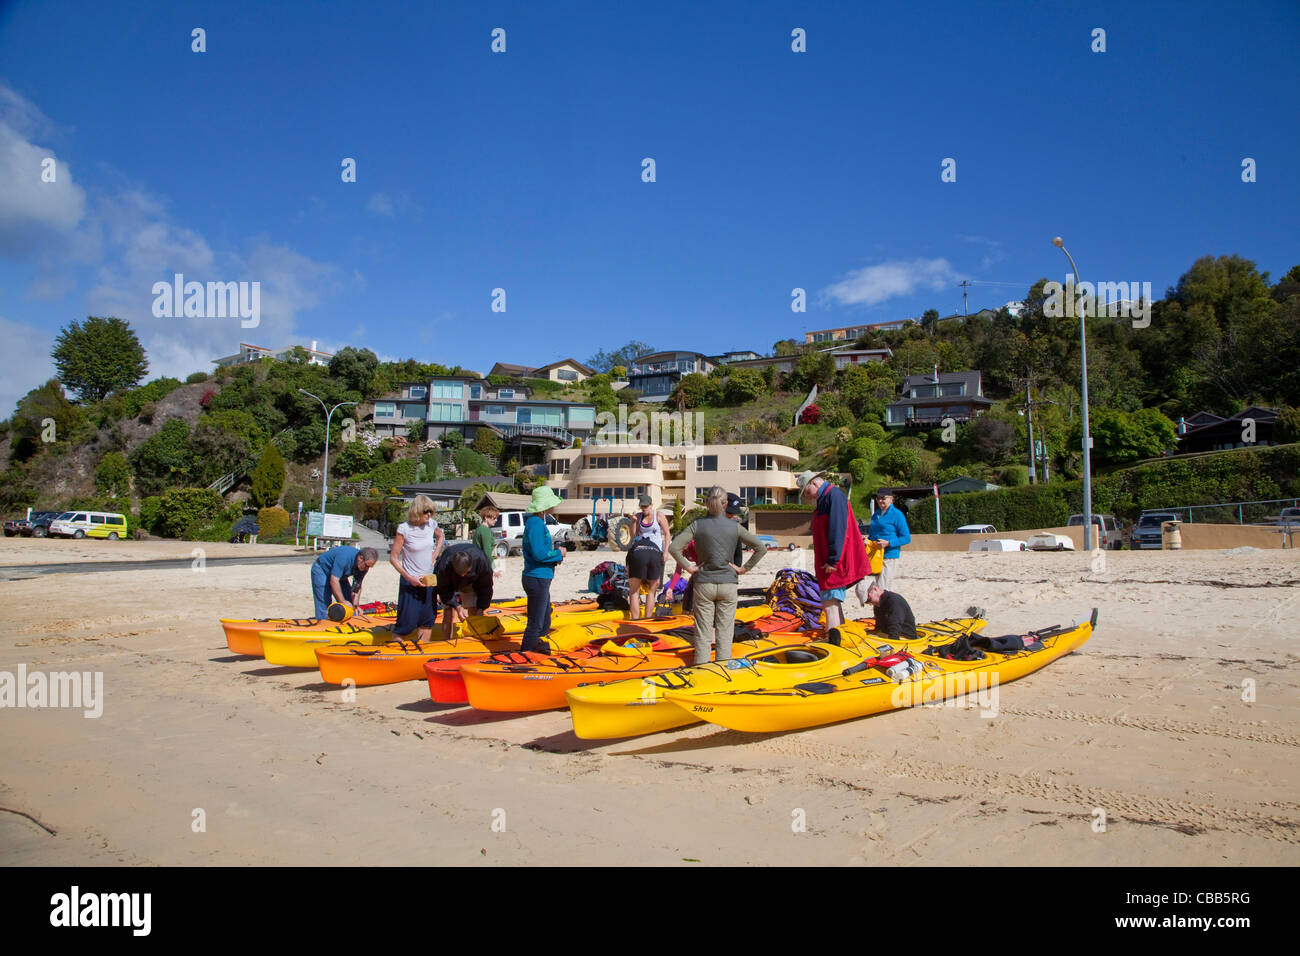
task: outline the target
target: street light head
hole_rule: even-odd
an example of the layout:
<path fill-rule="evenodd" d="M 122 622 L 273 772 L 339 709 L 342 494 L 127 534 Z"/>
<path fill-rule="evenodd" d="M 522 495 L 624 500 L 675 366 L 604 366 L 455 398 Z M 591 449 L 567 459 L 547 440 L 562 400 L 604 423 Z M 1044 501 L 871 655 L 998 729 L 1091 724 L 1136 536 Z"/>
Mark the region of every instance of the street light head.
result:
<path fill-rule="evenodd" d="M 1062 237 L 1058 236 L 1052 239 L 1052 244 L 1059 248 L 1063 248 L 1063 242 Z"/>

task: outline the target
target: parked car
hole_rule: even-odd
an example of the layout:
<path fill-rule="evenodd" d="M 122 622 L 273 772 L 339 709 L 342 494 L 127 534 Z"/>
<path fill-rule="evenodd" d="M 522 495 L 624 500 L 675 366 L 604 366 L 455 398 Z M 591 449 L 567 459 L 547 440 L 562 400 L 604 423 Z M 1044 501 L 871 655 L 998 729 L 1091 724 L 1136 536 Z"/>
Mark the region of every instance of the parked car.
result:
<path fill-rule="evenodd" d="M 127 537 L 127 523 L 123 514 L 90 511 L 64 512 L 49 524 L 49 532 L 52 536 L 69 537 L 80 539 L 87 537 L 115 540 Z"/>
<path fill-rule="evenodd" d="M 47 537 L 49 523 L 60 515 L 60 512 L 40 511 L 31 513 L 30 517 L 18 525 L 17 529 L 20 536 L 29 537 Z"/>
<path fill-rule="evenodd" d="M 22 518 L 6 520 L 3 525 L 3 536 L 10 537 L 20 534 L 21 527 L 29 526 L 30 523 L 27 517 Z"/>
<path fill-rule="evenodd" d="M 1275 524 L 1279 526 L 1290 526 L 1294 528 L 1300 528 L 1300 507 L 1288 507 L 1282 509 L 1278 518 L 1276 519 Z"/>
<path fill-rule="evenodd" d="M 1045 550 L 1061 551 L 1075 550 L 1074 543 L 1070 537 L 1049 532 L 1039 532 L 1029 536 L 1027 540 L 1027 549 L 1036 551 Z"/>
<path fill-rule="evenodd" d="M 985 524 L 971 524 L 961 526 L 956 529 L 954 533 L 961 534 L 976 534 L 997 533 L 997 529 L 994 526 Z"/>
<path fill-rule="evenodd" d="M 1118 550 L 1122 545 L 1123 537 L 1122 527 L 1113 515 L 1106 515 L 1093 513 L 1092 522 L 1097 529 L 1097 535 L 1094 544 L 1104 549 Z M 1083 527 L 1083 514 L 1070 515 L 1067 523 L 1067 527 Z"/>
<path fill-rule="evenodd" d="M 1162 526 L 1164 522 L 1178 520 L 1178 515 L 1168 512 L 1152 512 L 1141 515 L 1133 529 L 1131 537 L 1131 544 L 1133 549 L 1158 549 L 1162 547 Z"/>
<path fill-rule="evenodd" d="M 507 511 L 501 513 L 498 522 L 492 529 L 495 540 L 494 553 L 496 557 L 505 557 L 509 554 L 522 553 L 522 538 L 526 513 L 522 511 Z M 554 515 L 545 515 L 545 521 L 555 546 L 570 551 L 576 550 L 576 543 L 573 539 L 573 527 L 558 521 Z"/>

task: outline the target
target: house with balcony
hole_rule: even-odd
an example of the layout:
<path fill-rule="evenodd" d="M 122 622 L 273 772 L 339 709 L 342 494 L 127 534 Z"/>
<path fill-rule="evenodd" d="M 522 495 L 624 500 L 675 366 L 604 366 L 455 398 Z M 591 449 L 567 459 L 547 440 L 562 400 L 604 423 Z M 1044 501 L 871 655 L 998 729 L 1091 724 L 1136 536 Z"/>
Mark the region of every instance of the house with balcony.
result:
<path fill-rule="evenodd" d="M 423 422 L 424 438 L 442 439 L 450 431 L 460 432 L 467 443 L 472 442 L 480 427 L 489 427 L 511 444 L 551 447 L 557 445 L 570 446 L 575 438 L 587 439 L 595 429 L 595 408 L 590 404 L 534 398 L 531 389 L 524 386 L 495 386 L 486 380 L 471 376 L 436 378 L 427 383 L 402 383 L 394 394 L 376 402 L 373 421 L 377 433 L 384 436 L 407 435 L 412 422 Z"/>
<path fill-rule="evenodd" d="M 688 510 L 714 484 L 740 495 L 748 504 L 781 503 L 798 499 L 795 470 L 800 454 L 793 448 L 770 443 L 692 446 L 626 443 L 622 444 L 586 444 L 581 448 L 555 449 L 548 454 L 549 477 L 547 482 L 564 500 L 555 513 L 572 519 L 591 513 L 595 499 L 613 498 L 613 513 L 635 513 L 639 495 L 649 493 L 656 508 L 671 510 L 675 500 Z M 610 503 L 601 501 L 598 510 L 605 514 Z"/>
<path fill-rule="evenodd" d="M 851 342 L 868 332 L 876 332 L 902 330 L 907 324 L 915 324 L 918 320 L 914 318 L 905 318 L 901 319 L 872 323 L 863 323 L 858 325 L 805 332 L 805 344 L 811 344 L 829 342 Z"/>
<path fill-rule="evenodd" d="M 1181 454 L 1197 452 L 1217 451 L 1277 444 L 1274 434 L 1277 411 L 1270 408 L 1253 406 L 1229 417 L 1223 417 L 1207 411 L 1201 411 L 1179 420 L 1177 453 Z M 1245 442 L 1246 437 L 1253 437 L 1254 442 Z"/>
<path fill-rule="evenodd" d="M 908 376 L 904 381 L 901 398 L 886 406 L 886 427 L 929 428 L 937 427 L 947 417 L 959 423 L 968 422 L 983 414 L 994 402 L 982 396 L 981 375 L 979 371 L 936 373 Z"/>
<path fill-rule="evenodd" d="M 716 362 L 701 353 L 690 351 L 662 351 L 639 356 L 634 361 L 628 375 L 628 385 L 640 392 L 642 401 L 650 402 L 666 400 L 683 376 L 694 373 L 706 374 L 716 367 Z"/>

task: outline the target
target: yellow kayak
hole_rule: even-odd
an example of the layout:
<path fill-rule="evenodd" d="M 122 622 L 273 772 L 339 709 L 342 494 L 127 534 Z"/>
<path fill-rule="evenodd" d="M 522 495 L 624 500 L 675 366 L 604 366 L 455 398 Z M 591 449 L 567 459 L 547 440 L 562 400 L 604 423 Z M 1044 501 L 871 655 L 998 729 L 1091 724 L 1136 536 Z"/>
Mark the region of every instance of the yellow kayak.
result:
<path fill-rule="evenodd" d="M 456 636 L 475 637 L 480 639 L 498 637 L 506 635 L 522 635 L 527 627 L 527 613 L 504 613 L 487 615 L 474 615 L 456 625 Z M 552 630 L 571 624 L 582 625 L 603 622 L 625 620 L 625 612 L 618 610 L 591 610 L 587 611 L 553 611 L 551 623 Z"/>
<path fill-rule="evenodd" d="M 810 682 L 784 689 L 765 689 L 707 693 L 669 689 L 663 692 L 666 698 L 697 717 L 730 729 L 753 732 L 777 732 L 811 727 L 947 699 L 968 694 L 986 695 L 996 704 L 996 687 L 1034 672 L 1086 643 L 1096 625 L 1097 613 L 1094 608 L 1091 620 L 1067 627 L 1056 627 L 1029 633 L 1025 649 L 1008 653 L 986 652 L 983 660 L 955 661 L 914 650 L 910 652 L 919 672 L 894 677 L 885 666 L 868 666 L 829 680 Z M 872 648 L 871 642 L 863 641 L 862 648 Z M 874 652 L 884 651 L 878 644 Z"/>
<path fill-rule="evenodd" d="M 809 642 L 822 636 L 821 632 L 808 632 L 804 635 L 776 634 L 759 641 L 738 641 L 732 646 L 733 660 L 698 665 L 628 680 L 580 686 L 566 691 L 576 736 L 587 740 L 641 735 L 691 725 L 702 719 L 663 696 L 668 690 L 708 693 L 727 690 L 785 687 L 826 677 L 838 677 L 845 669 L 863 659 L 862 646 L 875 653 L 877 647 L 886 646 L 866 621 L 849 621 L 839 628 L 841 645 L 798 642 L 799 636 Z M 895 640 L 887 645 L 898 650 L 922 648 L 937 641 L 946 642 L 964 634 L 976 634 L 988 623 L 981 618 L 943 620 L 917 626 L 917 640 Z"/>
<path fill-rule="evenodd" d="M 292 632 L 280 631 L 263 631 L 258 634 L 266 662 L 277 666 L 315 668 L 319 666 L 315 652 L 319 648 L 355 645 L 365 646 L 383 645 L 395 640 L 390 628 L 386 626 L 359 627 L 349 624 L 341 624 L 316 630 Z"/>

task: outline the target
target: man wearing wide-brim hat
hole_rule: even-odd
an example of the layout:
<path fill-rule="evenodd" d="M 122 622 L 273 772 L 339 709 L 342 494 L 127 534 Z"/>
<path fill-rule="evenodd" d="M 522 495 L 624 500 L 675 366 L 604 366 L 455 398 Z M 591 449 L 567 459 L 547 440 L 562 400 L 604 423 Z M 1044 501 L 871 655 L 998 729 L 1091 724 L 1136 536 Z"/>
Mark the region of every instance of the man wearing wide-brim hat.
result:
<path fill-rule="evenodd" d="M 813 502 L 815 506 L 812 525 L 816 577 L 820 591 L 827 629 L 840 626 L 844 620 L 842 604 L 847 595 L 847 589 L 855 585 L 867 575 L 869 568 L 865 547 L 850 504 L 844 492 L 826 480 L 824 472 L 805 471 L 795 479 L 803 500 Z"/>
<path fill-rule="evenodd" d="M 527 599 L 527 625 L 521 644 L 521 650 L 548 653 L 551 647 L 542 639 L 551 629 L 551 610 L 550 591 L 555 569 L 564 559 L 564 551 L 556 548 L 545 522 L 545 516 L 561 503 L 562 499 L 548 486 L 543 485 L 534 489 L 526 512 L 522 546 L 524 561 L 522 583 Z"/>

